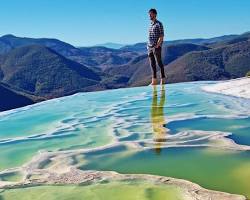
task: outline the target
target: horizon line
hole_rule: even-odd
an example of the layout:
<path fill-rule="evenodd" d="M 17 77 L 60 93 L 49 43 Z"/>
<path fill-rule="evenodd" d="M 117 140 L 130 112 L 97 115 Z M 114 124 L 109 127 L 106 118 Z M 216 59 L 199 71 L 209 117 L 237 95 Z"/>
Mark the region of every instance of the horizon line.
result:
<path fill-rule="evenodd" d="M 123 46 L 128 46 L 138 44 L 146 43 L 148 41 L 143 41 L 132 43 L 126 43 L 128 44 L 123 43 L 108 41 L 105 42 L 105 41 L 101 43 L 97 43 L 92 45 L 75 45 L 62 39 L 54 37 L 37 37 L 23 36 L 19 36 L 9 33 L 5 34 L 0 36 L 1 37 L 10 36 L 18 38 L 35 39 L 52 39 L 58 40 L 71 45 L 77 48 L 82 47 L 95 47 L 103 45 L 110 43 L 113 44 L 117 44 Z M 250 33 L 250 31 L 245 31 L 241 33 L 234 33 L 219 35 L 214 36 L 210 37 L 192 37 L 182 38 L 170 40 L 164 40 L 164 42 L 169 42 L 185 40 L 200 39 L 211 39 L 226 36 L 239 36 L 245 34 Z"/>

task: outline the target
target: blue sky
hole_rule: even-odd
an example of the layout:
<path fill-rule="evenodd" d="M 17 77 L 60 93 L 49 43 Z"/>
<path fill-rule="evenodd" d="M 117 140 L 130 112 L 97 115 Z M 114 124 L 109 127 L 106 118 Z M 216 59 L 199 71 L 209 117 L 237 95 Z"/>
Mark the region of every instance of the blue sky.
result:
<path fill-rule="evenodd" d="M 77 46 L 86 46 L 109 42 L 128 44 L 140 42 L 147 40 L 147 29 L 149 24 L 149 20 L 147 12 L 149 8 L 153 7 L 157 9 L 159 14 L 158 19 L 163 22 L 166 35 L 166 40 L 171 40 L 187 38 L 195 38 L 200 37 L 205 38 L 229 34 L 239 34 L 250 30 L 250 0 L 0 0 L 0 35 L 11 34 L 28 37 L 42 37 L 57 38 Z"/>

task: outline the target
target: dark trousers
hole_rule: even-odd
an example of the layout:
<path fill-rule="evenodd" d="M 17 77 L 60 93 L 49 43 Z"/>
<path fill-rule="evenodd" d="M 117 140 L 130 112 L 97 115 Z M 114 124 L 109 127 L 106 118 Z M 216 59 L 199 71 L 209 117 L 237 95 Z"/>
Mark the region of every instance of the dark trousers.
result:
<path fill-rule="evenodd" d="M 157 75 L 156 62 L 156 60 L 159 67 L 160 67 L 161 73 L 161 78 L 165 78 L 164 66 L 162 62 L 161 54 L 162 48 L 160 47 L 156 48 L 155 49 L 155 50 L 149 52 L 148 54 L 151 67 L 153 78 L 157 78 Z"/>

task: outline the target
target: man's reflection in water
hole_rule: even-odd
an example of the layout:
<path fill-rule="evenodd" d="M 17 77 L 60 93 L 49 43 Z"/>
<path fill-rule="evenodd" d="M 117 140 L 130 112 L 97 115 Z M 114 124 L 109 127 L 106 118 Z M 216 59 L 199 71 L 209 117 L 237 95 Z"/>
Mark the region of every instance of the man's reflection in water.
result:
<path fill-rule="evenodd" d="M 157 93 L 157 86 L 152 86 L 153 88 L 152 104 L 151 109 L 151 121 L 154 135 L 155 147 L 155 152 L 160 155 L 162 143 L 164 143 L 166 140 L 166 130 L 164 127 L 165 122 L 164 113 L 165 95 L 165 87 L 163 84 L 161 87 L 161 94 L 159 103 L 158 104 Z"/>

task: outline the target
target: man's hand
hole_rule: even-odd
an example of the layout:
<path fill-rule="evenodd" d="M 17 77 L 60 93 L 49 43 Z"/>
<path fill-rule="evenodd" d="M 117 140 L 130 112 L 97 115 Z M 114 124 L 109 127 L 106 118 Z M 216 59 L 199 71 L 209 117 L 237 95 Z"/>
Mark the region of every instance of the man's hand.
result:
<path fill-rule="evenodd" d="M 156 44 L 155 48 L 159 48 L 160 46 L 157 42 L 157 46 Z"/>
<path fill-rule="evenodd" d="M 161 45 L 164 39 L 164 36 L 160 36 L 156 45 L 155 48 L 159 48 Z"/>

